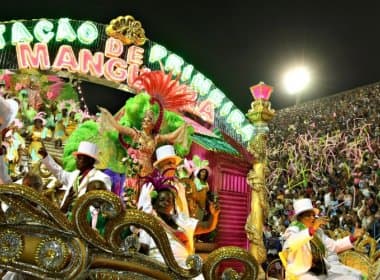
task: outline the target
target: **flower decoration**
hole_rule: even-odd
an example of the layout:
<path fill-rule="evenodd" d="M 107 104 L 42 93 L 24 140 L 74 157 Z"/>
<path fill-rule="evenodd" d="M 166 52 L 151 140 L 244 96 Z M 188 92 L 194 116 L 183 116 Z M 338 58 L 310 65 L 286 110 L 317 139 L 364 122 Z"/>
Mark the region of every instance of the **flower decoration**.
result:
<path fill-rule="evenodd" d="M 141 167 L 138 160 L 139 154 L 140 153 L 139 150 L 129 147 L 127 150 L 127 155 L 122 160 L 126 168 L 126 173 L 125 173 L 127 178 L 135 177 L 139 172 L 141 168 Z"/>

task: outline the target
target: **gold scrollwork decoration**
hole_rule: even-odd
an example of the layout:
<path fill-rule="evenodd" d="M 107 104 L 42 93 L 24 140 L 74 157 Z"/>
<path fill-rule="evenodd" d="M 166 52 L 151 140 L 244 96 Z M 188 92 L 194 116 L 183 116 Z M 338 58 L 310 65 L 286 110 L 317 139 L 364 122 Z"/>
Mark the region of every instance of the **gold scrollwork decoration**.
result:
<path fill-rule="evenodd" d="M 267 135 L 264 133 L 260 133 L 254 137 L 250 142 L 248 146 L 248 150 L 254 157 L 255 162 L 265 162 L 266 160 L 267 146 Z"/>
<path fill-rule="evenodd" d="M 2 226 L 8 230 L 15 231 L 21 234 L 23 239 L 24 248 L 19 258 L 15 261 L 10 263 L 8 262 L 4 263 L 0 261 L 0 268 L 31 276 L 35 279 L 77 279 L 83 275 L 87 271 L 91 257 L 87 243 L 77 238 L 70 233 L 50 228 L 44 225 L 30 224 L 21 224 L 13 225 L 3 224 Z"/>
<path fill-rule="evenodd" d="M 71 224 L 63 213 L 50 201 L 40 193 L 30 187 L 17 184 L 5 184 L 0 186 L 0 194 L 1 200 L 14 207 L 14 211 L 18 211 L 24 215 L 29 215 L 30 219 L 40 224 L 48 225 L 50 227 L 73 233 L 74 232 Z"/>
<path fill-rule="evenodd" d="M 145 36 L 145 32 L 140 21 L 135 20 L 133 16 L 128 15 L 126 16 L 120 16 L 112 20 L 111 20 L 110 24 L 106 27 L 106 33 L 108 36 L 116 38 L 123 42 L 125 45 L 129 45 L 134 44 L 140 46 L 144 44 L 147 39 Z"/>
<path fill-rule="evenodd" d="M 275 110 L 272 109 L 269 101 L 264 101 L 266 100 L 259 99 L 251 103 L 251 107 L 248 112 L 247 115 L 248 119 L 254 124 L 256 124 L 267 123 L 271 121 L 275 114 Z"/>
<path fill-rule="evenodd" d="M 226 246 L 217 249 L 210 254 L 205 262 L 203 266 L 203 274 L 206 280 L 217 279 L 218 267 L 221 262 L 227 260 L 237 260 L 245 265 L 245 270 L 244 274 L 239 279 L 245 280 L 252 279 L 257 279 L 258 276 L 259 266 L 257 262 L 254 257 L 245 250 L 239 247 L 233 246 Z M 226 272 L 230 275 L 237 275 L 230 269 Z"/>
<path fill-rule="evenodd" d="M 173 255 L 168 238 L 165 232 L 165 230 L 154 216 L 150 215 L 138 210 L 130 209 L 125 211 L 124 216 L 120 219 L 114 219 L 106 225 L 105 236 L 114 251 L 123 254 L 130 254 L 131 252 L 127 251 L 124 246 L 120 237 L 122 232 L 126 227 L 131 225 L 143 229 L 150 235 L 151 235 L 164 259 L 166 264 L 173 272 L 186 278 L 192 278 L 196 276 L 200 273 L 200 267 L 197 266 L 197 262 L 190 262 L 189 269 L 186 269 L 179 266 Z"/>
<path fill-rule="evenodd" d="M 101 207 L 104 208 L 108 208 L 107 219 L 108 219 L 107 224 L 114 219 L 117 220 L 121 219 L 124 215 L 124 211 L 122 203 L 119 197 L 112 193 L 112 192 L 100 190 L 95 190 L 86 193 L 77 200 L 74 205 L 72 213 L 73 213 L 73 220 L 74 226 L 81 237 L 88 242 L 93 245 L 107 252 L 112 252 L 112 248 L 108 242 L 100 235 L 98 231 L 92 228 L 90 224 L 87 220 L 87 216 L 90 206 L 96 205 L 107 205 L 107 207 Z M 105 212 L 100 214 L 105 215 Z"/>
<path fill-rule="evenodd" d="M 88 279 L 146 279 L 169 280 L 167 279 L 178 280 L 186 278 L 176 274 L 167 268 L 164 263 L 159 262 L 143 254 L 134 254 L 128 257 L 122 256 L 118 256 L 114 254 L 110 254 L 99 252 L 93 256 L 92 261 L 88 270 Z"/>

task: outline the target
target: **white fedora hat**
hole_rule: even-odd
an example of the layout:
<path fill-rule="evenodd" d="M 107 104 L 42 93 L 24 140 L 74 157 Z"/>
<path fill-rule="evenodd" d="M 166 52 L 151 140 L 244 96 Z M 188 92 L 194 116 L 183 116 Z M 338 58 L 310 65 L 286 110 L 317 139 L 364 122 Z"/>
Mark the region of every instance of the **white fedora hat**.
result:
<path fill-rule="evenodd" d="M 97 163 L 99 162 L 98 155 L 98 148 L 96 144 L 86 141 L 81 141 L 79 145 L 77 151 L 73 153 L 74 156 L 81 155 L 85 155 L 90 157 L 96 160 L 96 164 Z"/>
<path fill-rule="evenodd" d="M 183 160 L 175 154 L 174 147 L 171 145 L 164 145 L 156 149 L 156 160 L 153 165 L 155 167 L 156 167 L 163 162 L 169 160 L 175 160 L 176 165 L 177 165 Z"/>
<path fill-rule="evenodd" d="M 293 204 L 294 212 L 295 210 L 294 217 L 295 217 L 302 213 L 306 211 L 314 211 L 315 215 L 318 215 L 320 211 L 319 210 L 319 209 L 313 207 L 311 200 L 307 198 L 303 198 L 303 199 L 294 200 Z"/>
<path fill-rule="evenodd" d="M 4 99 L 1 95 L 0 98 L 0 130 L 2 130 L 10 125 L 16 116 L 19 108 L 18 104 L 15 100 L 11 99 Z"/>

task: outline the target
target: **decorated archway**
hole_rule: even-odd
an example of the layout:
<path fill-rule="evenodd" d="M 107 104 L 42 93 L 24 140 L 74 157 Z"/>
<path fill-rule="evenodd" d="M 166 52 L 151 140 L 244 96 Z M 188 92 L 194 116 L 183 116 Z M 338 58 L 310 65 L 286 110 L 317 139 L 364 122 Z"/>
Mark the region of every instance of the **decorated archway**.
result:
<path fill-rule="evenodd" d="M 131 16 L 124 16 L 112 20 L 109 25 L 101 24 L 89 21 L 73 20 L 67 18 L 53 19 L 18 20 L 0 23 L 0 69 L 25 70 L 36 69 L 70 79 L 77 79 L 97 83 L 131 93 L 135 93 L 138 86 L 131 83 L 141 72 L 160 69 L 161 65 L 166 71 L 170 71 L 175 75 L 181 74 L 180 81 L 189 85 L 195 90 L 197 105 L 192 108 L 188 108 L 188 113 L 196 116 L 208 123 L 221 130 L 245 147 L 254 133 L 254 128 L 247 120 L 245 116 L 212 81 L 178 55 L 165 48 L 165 47 L 146 38 L 142 24 Z"/>

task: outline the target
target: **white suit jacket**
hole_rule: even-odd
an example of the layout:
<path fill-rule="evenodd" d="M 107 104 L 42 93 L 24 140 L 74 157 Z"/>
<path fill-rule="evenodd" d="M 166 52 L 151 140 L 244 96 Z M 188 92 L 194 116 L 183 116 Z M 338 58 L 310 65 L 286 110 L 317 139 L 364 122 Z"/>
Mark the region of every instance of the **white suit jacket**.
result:
<path fill-rule="evenodd" d="M 62 189 L 65 189 L 64 197 L 61 203 L 61 207 L 63 206 L 66 199 L 69 194 L 70 190 L 77 179 L 79 175 L 80 170 L 75 170 L 71 172 L 66 171 L 59 165 L 58 165 L 50 155 L 47 155 L 42 161 L 50 172 L 64 185 Z M 111 179 L 108 175 L 97 169 L 93 167 L 82 180 L 78 188 L 78 197 L 86 193 L 87 188 L 87 184 L 92 181 L 98 180 L 104 182 L 107 188 L 107 190 L 111 191 L 111 186 L 112 184 Z"/>
<path fill-rule="evenodd" d="M 312 256 L 310 242 L 309 242 L 312 238 L 309 233 L 309 229 L 308 228 L 301 230 L 296 226 L 289 226 L 286 230 L 284 234 L 285 242 L 282 250 L 287 250 L 287 267 L 286 269 L 287 273 L 298 276 L 308 272 L 311 267 L 312 263 Z M 325 247 L 328 252 L 334 252 L 338 253 L 347 249 L 354 248 L 350 240 L 349 236 L 342 238 L 343 239 L 334 240 L 325 235 L 322 230 L 318 230 L 315 234 L 318 234 Z"/>

